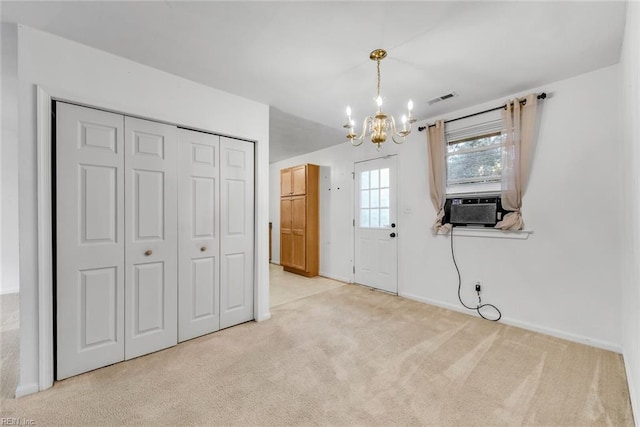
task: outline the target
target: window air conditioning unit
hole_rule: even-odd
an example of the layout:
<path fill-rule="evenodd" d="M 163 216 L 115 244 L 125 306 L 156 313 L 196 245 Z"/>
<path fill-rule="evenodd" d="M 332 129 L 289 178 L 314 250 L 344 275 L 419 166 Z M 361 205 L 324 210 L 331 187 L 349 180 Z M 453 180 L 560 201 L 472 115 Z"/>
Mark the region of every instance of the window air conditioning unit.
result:
<path fill-rule="evenodd" d="M 497 222 L 501 221 L 504 215 L 509 212 L 503 209 L 501 203 L 501 197 L 471 197 L 449 198 L 446 200 L 444 208 L 445 212 L 443 223 L 449 223 L 453 226 L 486 227 L 493 227 Z"/>

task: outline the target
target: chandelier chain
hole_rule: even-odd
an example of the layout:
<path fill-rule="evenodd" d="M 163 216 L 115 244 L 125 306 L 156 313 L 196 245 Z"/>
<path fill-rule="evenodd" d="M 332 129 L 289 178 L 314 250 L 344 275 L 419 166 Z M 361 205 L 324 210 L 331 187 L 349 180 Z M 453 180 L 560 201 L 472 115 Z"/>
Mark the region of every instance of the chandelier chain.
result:
<path fill-rule="evenodd" d="M 381 96 L 380 95 L 380 61 L 378 58 L 377 63 L 377 97 Z"/>

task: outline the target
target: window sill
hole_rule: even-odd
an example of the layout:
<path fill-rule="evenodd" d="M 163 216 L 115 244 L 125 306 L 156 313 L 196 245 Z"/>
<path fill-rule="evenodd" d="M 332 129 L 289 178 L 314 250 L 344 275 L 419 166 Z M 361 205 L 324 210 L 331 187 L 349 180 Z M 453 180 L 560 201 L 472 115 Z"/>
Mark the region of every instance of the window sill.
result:
<path fill-rule="evenodd" d="M 523 240 L 528 239 L 529 235 L 533 233 L 533 230 L 505 231 L 493 228 L 473 227 L 454 227 L 454 236 L 471 237 L 496 238 L 503 239 L 521 239 Z"/>

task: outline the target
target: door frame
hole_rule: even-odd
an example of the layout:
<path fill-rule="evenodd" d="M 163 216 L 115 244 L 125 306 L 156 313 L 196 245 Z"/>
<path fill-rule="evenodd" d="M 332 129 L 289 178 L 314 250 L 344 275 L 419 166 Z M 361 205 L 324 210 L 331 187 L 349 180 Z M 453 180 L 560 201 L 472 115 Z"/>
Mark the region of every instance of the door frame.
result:
<path fill-rule="evenodd" d="M 391 152 L 385 155 L 370 158 L 355 160 L 353 161 L 352 178 L 352 215 L 353 221 L 351 241 L 352 243 L 352 267 L 351 283 L 356 283 L 355 280 L 356 275 L 355 271 L 356 255 L 356 220 L 358 213 L 356 210 L 357 197 L 356 178 L 356 164 L 387 158 L 392 156 L 396 156 L 396 222 L 400 222 L 401 210 L 400 208 L 401 204 L 401 158 L 399 150 L 398 152 Z M 401 293 L 400 268 L 401 250 L 400 238 L 403 233 L 398 233 L 397 239 L 396 260 L 396 272 L 397 294 L 390 293 L 390 294 L 399 296 Z M 387 292 L 383 290 L 381 292 Z"/>
<path fill-rule="evenodd" d="M 16 397 L 32 394 L 52 387 L 54 382 L 54 370 L 53 267 L 53 197 L 52 186 L 53 180 L 52 171 L 52 102 L 57 101 L 69 103 L 149 120 L 154 120 L 146 117 L 94 106 L 91 102 L 68 98 L 40 85 L 34 85 L 36 100 L 36 170 L 37 242 L 36 246 L 37 254 L 37 282 L 35 288 L 38 294 L 37 314 L 38 318 L 37 330 L 38 334 L 38 383 L 25 385 L 19 383 L 16 392 Z M 259 190 L 258 149 L 256 140 L 239 138 L 234 136 L 220 134 L 218 135 L 250 142 L 254 144 L 254 303 L 254 321 L 262 321 L 270 319 L 268 288 L 268 269 L 263 269 L 260 260 L 266 246 L 267 233 L 264 234 L 265 239 L 260 239 L 259 226 L 261 217 L 259 206 L 259 201 L 264 198 Z M 262 298 L 266 286 L 266 311 L 261 311 Z M 160 120 L 155 120 L 160 123 L 175 124 Z"/>

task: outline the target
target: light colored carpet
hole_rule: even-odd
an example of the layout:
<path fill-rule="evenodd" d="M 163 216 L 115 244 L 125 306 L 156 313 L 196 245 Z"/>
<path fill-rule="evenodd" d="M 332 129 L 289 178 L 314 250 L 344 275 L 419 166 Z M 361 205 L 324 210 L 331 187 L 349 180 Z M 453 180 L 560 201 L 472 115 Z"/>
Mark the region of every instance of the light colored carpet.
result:
<path fill-rule="evenodd" d="M 15 390 L 17 386 L 19 377 L 19 294 L 10 294 L 0 295 L 0 406 L 4 399 L 15 397 Z"/>
<path fill-rule="evenodd" d="M 259 323 L 248 323 L 202 337 L 163 351 L 57 382 L 52 389 L 16 400 L 2 397 L 2 417 L 32 418 L 39 426 L 60 424 L 75 425 L 331 425 L 544 426 L 633 425 L 622 358 L 617 354 L 487 321 L 353 285 L 343 285 L 278 305 L 272 309 L 272 320 Z"/>

